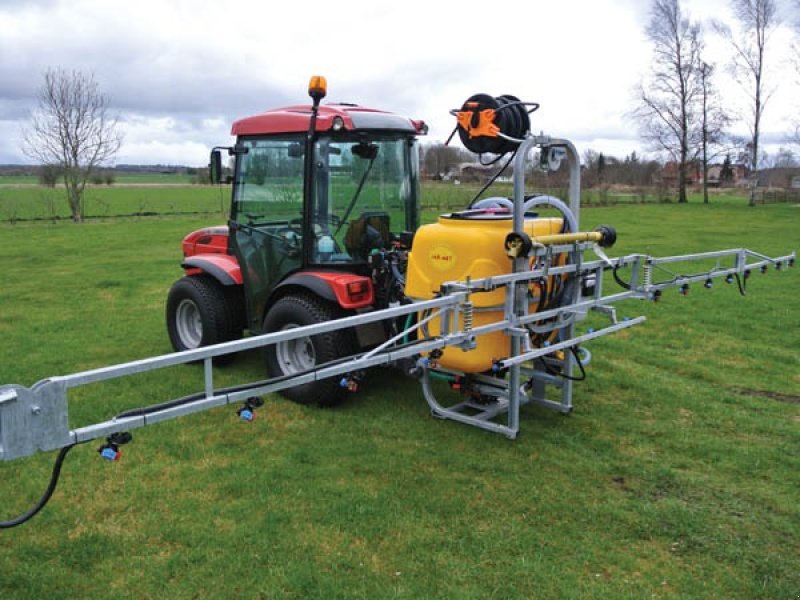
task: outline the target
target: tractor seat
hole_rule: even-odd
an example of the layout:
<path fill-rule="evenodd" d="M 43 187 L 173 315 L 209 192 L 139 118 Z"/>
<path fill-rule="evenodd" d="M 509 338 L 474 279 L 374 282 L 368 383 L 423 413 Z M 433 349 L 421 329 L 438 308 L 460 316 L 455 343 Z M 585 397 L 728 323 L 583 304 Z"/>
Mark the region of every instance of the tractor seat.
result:
<path fill-rule="evenodd" d="M 357 260 L 366 260 L 374 249 L 384 249 L 388 247 L 390 239 L 390 216 L 384 212 L 365 212 L 357 219 L 351 222 L 345 235 L 344 244 L 348 252 Z"/>

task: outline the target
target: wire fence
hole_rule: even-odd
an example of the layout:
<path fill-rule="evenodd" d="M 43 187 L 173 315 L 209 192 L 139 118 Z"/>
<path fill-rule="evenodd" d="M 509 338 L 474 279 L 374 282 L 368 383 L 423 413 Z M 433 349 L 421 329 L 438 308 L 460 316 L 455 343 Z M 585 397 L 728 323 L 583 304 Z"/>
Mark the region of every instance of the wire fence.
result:
<path fill-rule="evenodd" d="M 758 204 L 781 203 L 800 203 L 800 189 L 770 189 L 768 190 L 756 190 L 755 203 Z"/>

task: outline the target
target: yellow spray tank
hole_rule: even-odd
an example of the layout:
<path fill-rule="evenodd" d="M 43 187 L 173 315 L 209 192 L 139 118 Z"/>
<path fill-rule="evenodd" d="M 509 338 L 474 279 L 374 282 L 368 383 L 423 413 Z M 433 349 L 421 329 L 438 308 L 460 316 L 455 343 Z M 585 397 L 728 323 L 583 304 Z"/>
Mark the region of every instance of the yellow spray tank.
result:
<path fill-rule="evenodd" d="M 512 273 L 512 263 L 505 246 L 506 238 L 512 231 L 512 216 L 509 211 L 488 209 L 467 211 L 440 216 L 436 223 L 420 227 L 416 232 L 409 257 L 404 295 L 416 300 L 434 299 L 443 283 L 499 276 Z M 491 369 L 494 361 L 508 357 L 510 353 L 510 337 L 501 331 L 477 336 L 477 346 L 468 352 L 455 347 L 448 348 L 437 361 L 442 367 L 467 373 L 478 373 Z M 473 294 L 471 298 L 474 308 L 472 326 L 476 327 L 502 320 L 506 292 L 503 287 L 495 290 Z M 524 220 L 524 231 L 531 239 L 560 234 L 564 227 L 562 218 L 538 218 L 532 213 Z M 540 305 L 539 300 L 548 284 L 544 282 L 539 286 L 531 286 L 529 312 L 535 312 Z M 442 326 L 436 318 L 430 324 L 428 330 L 431 336 L 438 335 Z"/>

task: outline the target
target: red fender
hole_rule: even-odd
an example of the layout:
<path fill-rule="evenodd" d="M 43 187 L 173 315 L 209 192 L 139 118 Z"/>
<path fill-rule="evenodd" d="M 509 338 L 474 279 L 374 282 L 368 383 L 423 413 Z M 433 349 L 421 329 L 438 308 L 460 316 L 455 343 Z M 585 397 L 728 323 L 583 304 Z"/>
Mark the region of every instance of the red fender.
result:
<path fill-rule="evenodd" d="M 181 266 L 184 268 L 186 275 L 193 275 L 205 272 L 214 277 L 223 285 L 242 285 L 242 278 L 240 266 L 236 258 L 226 254 L 198 254 L 184 259 Z"/>

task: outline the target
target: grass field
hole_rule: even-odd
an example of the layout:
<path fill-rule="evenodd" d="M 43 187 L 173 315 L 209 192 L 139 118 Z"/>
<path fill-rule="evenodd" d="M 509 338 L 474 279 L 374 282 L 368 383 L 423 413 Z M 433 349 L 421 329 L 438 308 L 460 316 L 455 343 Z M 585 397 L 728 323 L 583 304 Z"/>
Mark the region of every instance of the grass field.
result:
<path fill-rule="evenodd" d="M 148 182 L 146 178 L 138 178 L 135 184 L 88 186 L 84 195 L 83 214 L 88 220 L 132 216 L 172 215 L 220 213 L 230 202 L 230 188 L 169 183 L 169 184 Z M 0 186 L 0 223 L 11 223 L 35 221 L 53 222 L 70 219 L 70 213 L 63 187 L 49 188 L 36 185 Z"/>
<path fill-rule="evenodd" d="M 100 460 L 92 443 L 75 448 L 67 460 L 58 490 L 41 515 L 19 528 L 0 532 L 0 599 L 124 597 L 137 598 L 742 598 L 797 599 L 800 585 L 800 271 L 754 275 L 743 298 L 732 285 L 693 289 L 687 299 L 668 291 L 660 303 L 621 303 L 620 315 L 647 315 L 647 324 L 589 344 L 594 357 L 587 381 L 575 385 L 575 411 L 567 418 L 538 407 L 523 408 L 520 438 L 515 441 L 453 423 L 432 419 L 417 384 L 390 370 L 376 371 L 344 406 L 329 410 L 301 407 L 271 396 L 253 423 L 243 424 L 232 409 L 220 409 L 136 431 L 119 464 Z M 0 382 L 29 385 L 45 377 L 169 352 L 163 313 L 167 289 L 180 274 L 180 238 L 192 228 L 225 221 L 219 215 L 97 220 L 78 226 L 66 223 L 0 225 L 3 283 L 0 287 Z M 800 248 L 800 207 L 782 204 L 751 208 L 734 201 L 704 205 L 623 205 L 583 210 L 584 229 L 605 222 L 616 226 L 620 237 L 612 255 L 642 250 L 657 255 L 743 246 L 776 255 Z M 122 410 L 176 397 L 202 388 L 201 368 L 186 366 L 117 383 L 91 387 L 71 396 L 71 425 L 78 426 L 108 418 Z M 0 465 L 2 520 L 28 509 L 44 490 L 54 456 L 49 454 Z M 263 376 L 259 355 L 244 355 L 218 373 L 218 386 L 245 382 Z"/>
<path fill-rule="evenodd" d="M 187 174 L 173 173 L 154 173 L 137 173 L 125 174 L 117 173 L 113 174 L 113 181 L 114 185 L 146 184 L 165 184 L 169 185 L 180 184 L 188 184 L 192 183 L 192 176 Z M 39 185 L 39 177 L 35 175 L 0 175 L 0 186 L 9 185 Z"/>

